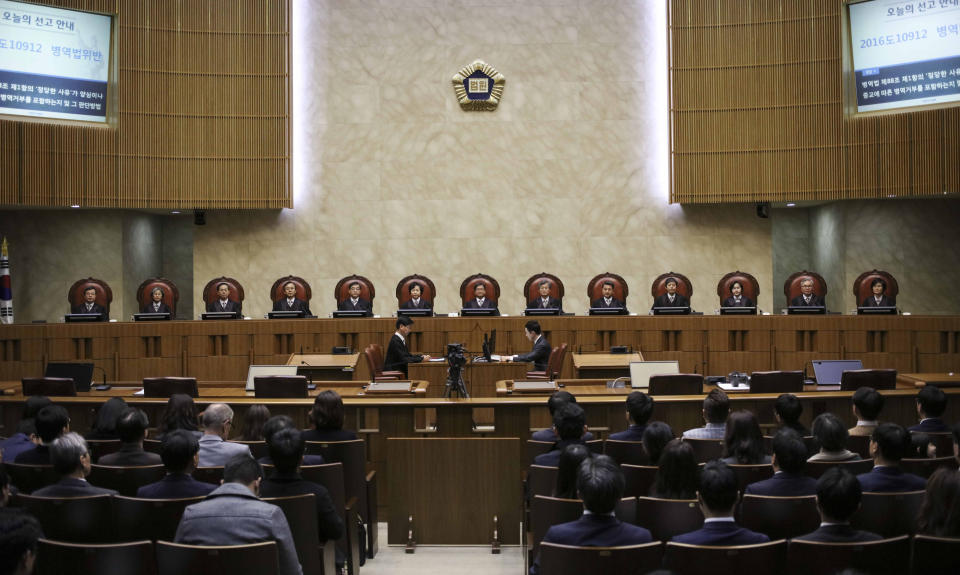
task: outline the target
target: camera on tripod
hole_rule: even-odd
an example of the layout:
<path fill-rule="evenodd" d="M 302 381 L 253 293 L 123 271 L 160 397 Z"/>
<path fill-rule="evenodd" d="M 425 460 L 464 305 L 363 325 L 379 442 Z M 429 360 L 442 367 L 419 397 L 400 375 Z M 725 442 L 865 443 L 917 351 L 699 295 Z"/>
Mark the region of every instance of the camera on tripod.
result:
<path fill-rule="evenodd" d="M 463 344 L 459 343 L 448 343 L 447 345 L 445 357 L 449 367 L 463 367 L 466 363 L 466 356 L 465 356 Z"/>
<path fill-rule="evenodd" d="M 445 358 L 448 364 L 448 375 L 444 392 L 443 397 L 447 398 L 458 393 L 460 397 L 469 398 L 469 395 L 465 387 L 462 376 L 462 369 L 466 365 L 467 361 L 463 344 L 459 343 L 447 343 Z"/>

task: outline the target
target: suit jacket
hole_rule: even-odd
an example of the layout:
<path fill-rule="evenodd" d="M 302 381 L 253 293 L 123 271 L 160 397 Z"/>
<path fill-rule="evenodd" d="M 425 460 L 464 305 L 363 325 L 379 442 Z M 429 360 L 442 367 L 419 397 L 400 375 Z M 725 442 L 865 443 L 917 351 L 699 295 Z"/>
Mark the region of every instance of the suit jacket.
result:
<path fill-rule="evenodd" d="M 642 436 L 646 428 L 646 425 L 631 424 L 626 430 L 611 434 L 607 437 L 610 439 L 622 441 L 642 441 Z"/>
<path fill-rule="evenodd" d="M 822 525 L 815 531 L 805 535 L 795 538 L 796 540 L 817 542 L 838 543 L 848 543 L 874 541 L 882 539 L 882 536 L 871 532 L 855 530 L 848 524 L 835 524 L 833 525 Z"/>
<path fill-rule="evenodd" d="M 696 545 L 733 546 L 758 544 L 769 541 L 769 536 L 755 532 L 739 526 L 733 521 L 718 521 L 716 522 L 705 522 L 701 529 L 672 537 L 670 541 Z"/>
<path fill-rule="evenodd" d="M 327 489 L 323 486 L 313 482 L 303 480 L 299 473 L 282 473 L 276 470 L 270 477 L 263 480 L 261 484 L 261 497 L 286 497 L 313 493 L 315 497 L 320 541 L 337 540 L 344 534 L 344 524 L 334 505 Z"/>
<path fill-rule="evenodd" d="M 302 432 L 302 439 L 305 441 L 329 441 L 347 441 L 359 439 L 357 435 L 354 431 L 341 429 L 337 430 L 323 430 L 311 429 Z"/>
<path fill-rule="evenodd" d="M 316 455 L 306 454 L 302 456 L 301 465 L 305 466 L 322 465 L 327 463 L 321 455 Z M 271 457 L 268 455 L 260 458 L 256 460 L 262 465 L 275 465 Z"/>
<path fill-rule="evenodd" d="M 18 454 L 14 460 L 14 462 L 18 464 L 41 465 L 51 465 L 49 449 L 49 446 L 43 445 L 37 445 L 30 449 L 24 450 Z"/>
<path fill-rule="evenodd" d="M 415 363 L 423 361 L 423 356 L 410 353 L 404 341 L 395 333 L 390 339 L 384 360 L 384 371 L 391 371 L 398 370 L 403 372 L 405 376 L 408 374 L 408 363 Z"/>
<path fill-rule="evenodd" d="M 521 354 L 517 355 L 515 361 L 520 362 L 534 362 L 534 371 L 545 371 L 548 366 L 548 362 L 551 351 L 550 345 L 546 338 L 541 334 L 535 342 L 532 351 L 526 354 Z"/>
<path fill-rule="evenodd" d="M 147 452 L 138 444 L 123 444 L 120 449 L 116 452 L 102 456 L 97 462 L 98 465 L 113 466 L 140 466 L 161 465 L 162 461 L 160 455 L 155 453 Z"/>
<path fill-rule="evenodd" d="M 196 545 L 223 546 L 276 541 L 279 555 L 279 574 L 284 575 L 302 575 L 291 531 L 282 510 L 278 507 L 261 501 L 245 486 L 238 483 L 226 483 L 211 492 L 205 500 L 187 507 L 176 532 L 175 542 Z"/>
<path fill-rule="evenodd" d="M 226 307 L 222 307 L 218 298 L 206 305 L 206 312 L 231 312 L 242 313 L 241 304 L 232 300 L 228 300 Z"/>
<path fill-rule="evenodd" d="M 539 466 L 558 467 L 560 458 L 561 455 L 566 446 L 575 443 L 584 443 L 582 438 L 578 440 L 568 441 L 557 441 L 552 450 L 546 453 L 541 454 L 535 457 L 534 464 Z"/>
<path fill-rule="evenodd" d="M 859 474 L 857 478 L 861 485 L 862 491 L 867 492 L 900 492 L 925 490 L 926 486 L 926 480 L 919 476 L 905 472 L 898 467 L 888 466 L 875 466 L 870 472 Z"/>
<path fill-rule="evenodd" d="M 309 309 L 309 303 L 306 301 L 295 297 L 292 305 L 288 305 L 288 301 L 286 297 L 282 297 L 282 298 L 273 302 L 272 311 L 303 311 L 305 315 L 312 315 Z"/>
<path fill-rule="evenodd" d="M 464 303 L 463 308 L 468 309 L 493 309 L 497 311 L 493 314 L 498 316 L 500 315 L 498 309 L 497 305 L 494 301 L 489 298 L 485 298 L 482 305 L 479 305 L 476 298 L 472 298 Z"/>
<path fill-rule="evenodd" d="M 177 499 L 198 497 L 207 495 L 218 487 L 215 485 L 199 481 L 189 475 L 181 473 L 169 473 L 159 481 L 140 487 L 135 497 L 149 499 Z"/>
<path fill-rule="evenodd" d="M 552 428 L 548 428 L 539 430 L 530 435 L 530 439 L 535 441 L 548 442 L 555 442 L 559 439 Z M 582 442 L 590 441 L 594 439 L 593 433 L 589 431 L 582 435 L 581 440 Z"/>
<path fill-rule="evenodd" d="M 93 486 L 86 481 L 72 477 L 64 477 L 58 483 L 44 487 L 33 492 L 34 496 L 65 498 L 74 497 L 82 497 L 98 495 L 116 495 L 118 491 Z"/>
<path fill-rule="evenodd" d="M 409 299 L 400 305 L 400 309 L 432 309 L 432 302 L 421 297 L 419 301 L 419 305 L 415 305 L 413 300 Z"/>
<path fill-rule="evenodd" d="M 596 299 L 591 302 L 591 308 L 621 308 L 625 307 L 623 303 L 615 297 L 611 299 L 610 305 L 607 305 L 603 297 L 601 297 Z"/>
<path fill-rule="evenodd" d="M 657 297 L 654 301 L 653 307 L 689 307 L 690 305 L 688 298 L 678 292 L 677 292 L 672 303 L 669 301 L 668 294 L 664 293 Z"/>
<path fill-rule="evenodd" d="M 744 493 L 754 495 L 785 497 L 794 497 L 816 495 L 817 491 L 817 479 L 803 475 L 781 471 L 776 473 L 769 479 L 752 483 L 746 486 Z"/>
<path fill-rule="evenodd" d="M 102 315 L 100 322 L 108 320 L 106 308 L 98 304 L 94 303 L 91 310 L 88 311 L 85 302 L 71 307 L 71 314 L 76 314 L 97 313 Z"/>
<path fill-rule="evenodd" d="M 24 451 L 33 450 L 36 446 L 26 434 L 19 432 L 0 442 L 0 452 L 2 452 L 2 462 L 14 462 L 17 456 Z"/>
<path fill-rule="evenodd" d="M 363 298 L 358 298 L 356 306 L 353 304 L 351 298 L 347 297 L 338 303 L 338 310 L 345 311 L 361 311 L 372 312 L 372 307 L 371 302 Z"/>
<path fill-rule="evenodd" d="M 537 297 L 528 301 L 527 308 L 530 309 L 558 309 L 562 308 L 561 300 L 552 297 L 548 297 L 547 304 L 545 307 L 543 304 L 543 300 L 541 297 Z"/>
<path fill-rule="evenodd" d="M 790 301 L 790 306 L 795 307 L 816 307 L 825 306 L 824 298 L 814 293 L 815 294 L 811 294 L 811 301 L 808 305 L 805 301 L 802 294 L 797 296 Z"/>
<path fill-rule="evenodd" d="M 205 434 L 199 439 L 199 467 L 217 467 L 222 466 L 233 457 L 239 454 L 245 454 L 252 457 L 249 447 L 244 444 L 227 442 L 217 435 Z"/>
<path fill-rule="evenodd" d="M 751 299 L 745 296 L 741 296 L 739 303 L 735 301 L 732 296 L 723 301 L 722 307 L 753 307 L 754 303 Z"/>
<path fill-rule="evenodd" d="M 862 301 L 859 307 L 890 307 L 896 305 L 893 301 L 885 295 L 882 296 L 879 305 L 876 301 L 873 295 L 870 295 Z"/>
<path fill-rule="evenodd" d="M 155 310 L 152 301 L 145 303 L 141 310 L 141 313 L 170 313 L 172 316 L 172 310 L 166 303 L 160 302 L 159 310 Z"/>
<path fill-rule="evenodd" d="M 652 541 L 651 533 L 647 529 L 628 523 L 622 522 L 612 515 L 589 514 L 584 513 L 578 520 L 559 524 L 549 527 L 542 541 L 567 545 L 595 547 L 607 547 L 643 544 Z M 538 575 L 539 567 L 539 555 L 530 570 L 531 575 Z"/>
<path fill-rule="evenodd" d="M 907 429 L 912 432 L 937 433 L 950 433 L 952 429 L 939 418 L 934 417 L 932 418 L 925 418 L 918 424 Z"/>

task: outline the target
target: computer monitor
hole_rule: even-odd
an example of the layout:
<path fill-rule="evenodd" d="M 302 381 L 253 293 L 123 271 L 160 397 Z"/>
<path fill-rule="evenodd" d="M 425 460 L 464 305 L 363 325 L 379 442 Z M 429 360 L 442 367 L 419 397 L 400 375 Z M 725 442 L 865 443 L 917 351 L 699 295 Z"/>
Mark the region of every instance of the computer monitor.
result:
<path fill-rule="evenodd" d="M 896 315 L 898 312 L 896 306 L 883 306 L 881 307 L 857 307 L 857 315 Z"/>
<path fill-rule="evenodd" d="M 850 370 L 858 370 L 863 369 L 862 360 L 814 360 L 812 363 L 816 380 L 817 386 L 840 386 L 843 372 Z"/>
<path fill-rule="evenodd" d="M 90 390 L 93 374 L 94 364 L 87 362 L 59 362 L 55 363 L 48 363 L 45 370 L 44 377 L 73 378 L 77 391 L 81 392 L 85 392 Z"/>
<path fill-rule="evenodd" d="M 630 362 L 630 367 L 631 387 L 645 389 L 649 387 L 649 380 L 652 375 L 679 374 L 679 362 L 675 360 L 668 360 L 666 361 L 646 361 Z"/>
<path fill-rule="evenodd" d="M 462 308 L 460 314 L 462 316 L 495 316 L 499 313 L 497 308 Z"/>
<path fill-rule="evenodd" d="M 297 371 L 299 366 L 295 365 L 249 365 L 245 389 L 247 391 L 255 391 L 254 378 L 259 377 L 285 375 L 298 375 Z"/>
<path fill-rule="evenodd" d="M 821 315 L 826 313 L 826 306 L 790 306 L 787 309 L 788 315 Z"/>
<path fill-rule="evenodd" d="M 719 311 L 721 315 L 757 315 L 757 308 L 753 306 L 749 307 L 721 307 Z"/>
<path fill-rule="evenodd" d="M 491 361 L 491 355 L 495 352 L 496 336 L 496 329 L 490 331 L 489 337 L 484 333 L 484 340 L 482 346 L 482 353 L 487 362 Z"/>
<path fill-rule="evenodd" d="M 598 308 L 590 308 L 588 312 L 590 316 L 591 315 L 626 315 L 628 312 L 626 308 L 622 307 L 606 308 L 600 307 Z"/>
<path fill-rule="evenodd" d="M 279 311 L 272 311 L 268 312 L 268 319 L 286 319 L 301 318 L 305 317 L 305 312 L 302 310 L 283 310 Z"/>
<path fill-rule="evenodd" d="M 679 307 L 674 307 L 663 306 L 659 307 L 653 307 L 652 309 L 653 315 L 687 315 L 691 313 L 691 309 L 689 306 Z"/>

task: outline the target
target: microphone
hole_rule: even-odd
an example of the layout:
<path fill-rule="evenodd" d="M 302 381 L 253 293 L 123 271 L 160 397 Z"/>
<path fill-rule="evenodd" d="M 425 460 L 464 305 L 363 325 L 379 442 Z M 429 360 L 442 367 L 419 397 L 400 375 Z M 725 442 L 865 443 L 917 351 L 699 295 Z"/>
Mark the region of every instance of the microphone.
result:
<path fill-rule="evenodd" d="M 107 384 L 106 379 L 106 371 L 101 367 L 94 365 L 94 369 L 99 369 L 102 373 L 102 384 L 94 388 L 98 391 L 103 391 L 111 389 L 112 386 Z"/>
<path fill-rule="evenodd" d="M 299 354 L 302 355 L 303 355 L 303 347 L 301 343 L 300 348 Z"/>

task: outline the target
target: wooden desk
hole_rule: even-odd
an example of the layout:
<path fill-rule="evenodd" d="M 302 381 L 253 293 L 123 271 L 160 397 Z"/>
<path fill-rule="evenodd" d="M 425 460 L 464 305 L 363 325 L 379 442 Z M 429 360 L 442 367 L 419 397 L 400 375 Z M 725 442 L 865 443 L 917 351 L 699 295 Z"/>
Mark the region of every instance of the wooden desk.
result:
<path fill-rule="evenodd" d="M 572 359 L 576 379 L 614 379 L 620 377 L 629 377 L 630 373 L 629 368 L 630 363 L 634 361 L 644 361 L 641 353 L 623 354 L 595 353 L 590 354 L 574 353 Z"/>
<path fill-rule="evenodd" d="M 531 364 L 525 363 L 503 362 L 468 362 L 462 370 L 462 375 L 467 392 L 473 397 L 494 397 L 496 393 L 496 385 L 498 380 L 513 379 L 522 379 L 531 368 Z M 448 366 L 446 362 L 422 362 L 408 364 L 408 372 L 411 379 L 429 381 L 429 397 L 443 397 L 445 390 L 448 373 Z"/>
<path fill-rule="evenodd" d="M 328 381 L 353 380 L 356 373 L 356 369 L 360 353 L 339 355 L 329 354 L 291 354 L 285 365 L 298 365 L 298 374 L 308 376 L 311 380 Z"/>
<path fill-rule="evenodd" d="M 951 372 L 947 373 L 908 373 L 898 374 L 897 381 L 899 389 L 902 383 L 909 386 L 921 387 L 928 385 L 936 385 L 946 387 L 955 387 L 960 386 L 960 373 Z"/>

